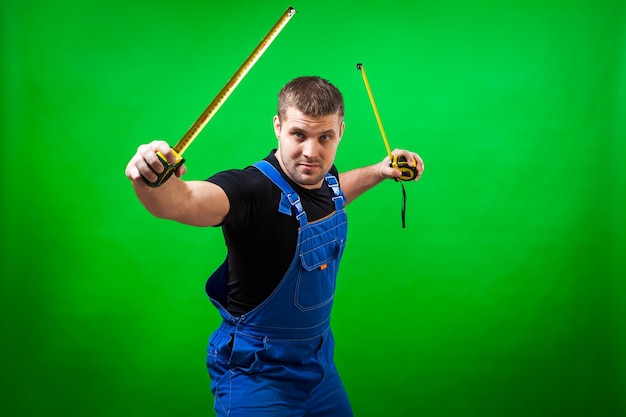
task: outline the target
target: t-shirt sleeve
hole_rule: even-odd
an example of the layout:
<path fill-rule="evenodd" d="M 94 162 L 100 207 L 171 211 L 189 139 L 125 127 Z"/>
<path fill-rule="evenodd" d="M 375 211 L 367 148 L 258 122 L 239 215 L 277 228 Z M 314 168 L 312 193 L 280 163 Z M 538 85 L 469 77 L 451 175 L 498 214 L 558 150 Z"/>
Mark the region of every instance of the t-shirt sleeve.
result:
<path fill-rule="evenodd" d="M 206 180 L 217 185 L 224 190 L 229 200 L 230 208 L 223 224 L 241 224 L 251 222 L 264 215 L 263 210 L 267 210 L 267 205 L 261 206 L 258 202 L 263 200 L 267 201 L 267 196 L 274 193 L 271 184 L 256 168 L 250 167 L 243 170 L 229 170 L 217 173 Z"/>

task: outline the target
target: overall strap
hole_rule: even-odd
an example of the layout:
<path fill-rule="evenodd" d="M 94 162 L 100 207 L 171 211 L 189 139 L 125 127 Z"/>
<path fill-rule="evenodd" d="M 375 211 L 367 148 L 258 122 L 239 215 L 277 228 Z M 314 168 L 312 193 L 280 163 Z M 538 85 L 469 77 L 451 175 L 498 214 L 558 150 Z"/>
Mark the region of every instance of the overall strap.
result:
<path fill-rule="evenodd" d="M 325 177 L 326 182 L 331 189 L 333 193 L 333 201 L 335 205 L 335 211 L 339 211 L 343 209 L 345 204 L 345 197 L 342 191 L 339 186 L 338 181 L 332 174 L 328 173 Z"/>
<path fill-rule="evenodd" d="M 299 196 L 277 170 L 269 162 L 262 160 L 252 165 L 257 168 L 269 179 L 282 190 L 282 195 L 279 208 L 279 212 L 291 215 L 291 211 L 290 208 L 293 207 L 301 228 L 302 227 L 307 224 L 307 219 L 306 214 L 303 209 L 301 201 Z"/>

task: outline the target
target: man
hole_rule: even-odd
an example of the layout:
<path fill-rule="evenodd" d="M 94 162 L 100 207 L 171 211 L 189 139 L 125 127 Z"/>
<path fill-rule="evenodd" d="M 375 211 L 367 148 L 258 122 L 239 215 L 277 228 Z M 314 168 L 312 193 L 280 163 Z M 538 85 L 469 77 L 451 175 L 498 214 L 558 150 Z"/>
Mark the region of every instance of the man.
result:
<path fill-rule="evenodd" d="M 388 156 L 381 163 L 339 174 L 334 165 L 335 155 L 344 131 L 344 107 L 342 95 L 336 87 L 320 77 L 300 77 L 289 82 L 279 93 L 278 114 L 272 119 L 279 146 L 263 160 L 245 169 L 221 172 L 204 181 L 183 181 L 184 165 L 159 188 L 150 188 L 145 180 L 153 182 L 164 168 L 155 153 L 159 150 L 170 163 L 174 163 L 175 157 L 169 145 L 159 140 L 140 147 L 125 169 L 139 199 L 154 216 L 197 226 L 222 226 L 228 250 L 227 259 L 207 281 L 207 293 L 223 318 L 223 322 L 210 338 L 207 359 L 217 416 L 342 416 L 352 416 L 351 407 L 333 361 L 334 342 L 329 324 L 338 267 L 346 243 L 347 219 L 344 206 L 385 179 L 399 177 L 402 172 L 391 167 Z M 417 168 L 419 178 L 425 166 L 417 154 L 403 150 L 395 150 L 394 155 L 402 156 Z"/>

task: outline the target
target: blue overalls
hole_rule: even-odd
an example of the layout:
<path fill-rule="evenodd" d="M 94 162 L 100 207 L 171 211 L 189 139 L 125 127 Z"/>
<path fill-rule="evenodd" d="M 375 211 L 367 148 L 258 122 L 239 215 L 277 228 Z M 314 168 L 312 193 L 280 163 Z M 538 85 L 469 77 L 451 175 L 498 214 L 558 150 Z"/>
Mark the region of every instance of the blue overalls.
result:
<path fill-rule="evenodd" d="M 330 215 L 312 223 L 308 222 L 298 195 L 273 166 L 264 160 L 254 165 L 283 191 L 279 211 L 290 215 L 292 206 L 300 225 L 295 256 L 285 275 L 273 293 L 257 307 L 241 316 L 233 316 L 225 309 L 229 266 L 227 260 L 212 274 L 207 283 L 207 293 L 223 318 L 222 323 L 210 338 L 207 354 L 207 365 L 211 378 L 211 389 L 215 398 L 215 410 L 218 416 L 275 417 L 285 416 L 312 417 L 350 417 L 352 413 L 348 398 L 333 361 L 334 342 L 330 327 L 330 315 L 339 263 L 346 243 L 347 219 L 344 208 L 344 197 L 334 176 L 327 173 L 325 180 L 333 192 L 335 211 Z"/>

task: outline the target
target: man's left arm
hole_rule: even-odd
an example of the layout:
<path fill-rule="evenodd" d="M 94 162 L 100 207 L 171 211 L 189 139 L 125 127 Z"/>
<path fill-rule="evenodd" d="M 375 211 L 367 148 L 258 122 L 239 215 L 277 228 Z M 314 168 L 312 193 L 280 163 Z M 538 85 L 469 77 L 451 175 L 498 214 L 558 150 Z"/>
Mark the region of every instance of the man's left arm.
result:
<path fill-rule="evenodd" d="M 388 155 L 382 162 L 372 165 L 352 170 L 339 174 L 339 179 L 343 193 L 346 197 L 346 205 L 355 200 L 357 197 L 386 179 L 399 177 L 403 174 L 400 170 L 390 166 L 390 159 Z M 416 153 L 405 150 L 401 150 L 395 149 L 391 155 L 405 157 L 409 165 L 416 164 L 417 174 L 414 181 L 418 180 L 423 172 L 424 168 L 424 164 L 420 156 Z"/>

